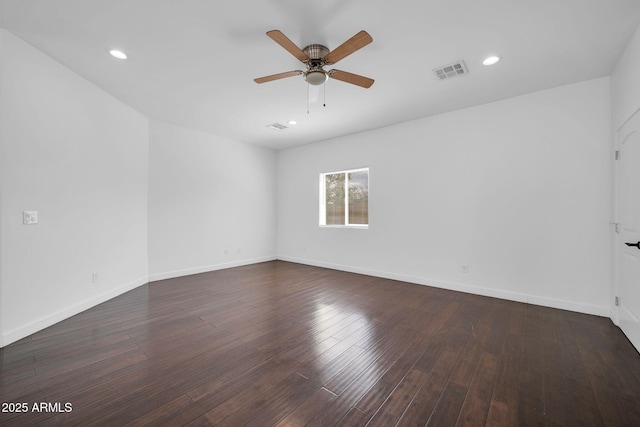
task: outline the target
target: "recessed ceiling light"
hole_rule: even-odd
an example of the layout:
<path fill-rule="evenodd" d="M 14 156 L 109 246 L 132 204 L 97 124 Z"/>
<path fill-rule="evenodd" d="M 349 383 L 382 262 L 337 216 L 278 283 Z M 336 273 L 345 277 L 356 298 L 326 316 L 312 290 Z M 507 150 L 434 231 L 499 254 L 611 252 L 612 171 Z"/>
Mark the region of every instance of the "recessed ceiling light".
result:
<path fill-rule="evenodd" d="M 483 60 L 482 63 L 483 65 L 488 66 L 493 65 L 500 61 L 500 58 L 497 56 L 490 56 Z"/>
<path fill-rule="evenodd" d="M 298 123 L 294 120 L 291 120 L 287 122 L 289 123 L 287 124 L 291 125 L 295 125 Z"/>
<path fill-rule="evenodd" d="M 127 59 L 127 55 L 123 52 L 119 50 L 113 49 L 109 51 L 109 53 L 110 55 L 118 59 L 123 59 L 121 60 Z"/>

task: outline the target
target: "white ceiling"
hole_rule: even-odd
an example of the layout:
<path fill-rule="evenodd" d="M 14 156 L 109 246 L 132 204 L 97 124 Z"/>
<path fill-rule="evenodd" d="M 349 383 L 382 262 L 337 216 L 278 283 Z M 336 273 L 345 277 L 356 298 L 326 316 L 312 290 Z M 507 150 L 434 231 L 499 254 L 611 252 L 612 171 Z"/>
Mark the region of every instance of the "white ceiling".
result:
<path fill-rule="evenodd" d="M 308 143 L 502 99 L 547 88 L 609 75 L 640 20 L 640 0 L 469 0 L 429 1 L 407 0 L 239 0 L 226 2 L 201 0 L 0 0 L 0 25 L 149 117 L 242 141 L 278 149 Z M 307 84 L 298 76 L 259 85 L 252 78 L 304 68 L 296 59 L 264 34 L 270 29 L 279 29 L 301 48 L 317 42 L 333 49 L 364 28 L 374 38 L 372 43 L 332 67 L 373 78 L 376 82 L 369 90 L 331 79 L 326 86 L 326 107 L 313 103 L 307 115 Z M 431 69 L 462 59 L 469 68 L 469 75 L 439 82 Z M 106 51 L 116 46 L 130 55 L 127 61 L 114 60 Z M 504 59 L 492 68 L 481 65 L 483 57 L 496 53 Z M 279 132 L 265 126 L 276 121 L 285 124 L 290 119 L 299 123 Z"/>

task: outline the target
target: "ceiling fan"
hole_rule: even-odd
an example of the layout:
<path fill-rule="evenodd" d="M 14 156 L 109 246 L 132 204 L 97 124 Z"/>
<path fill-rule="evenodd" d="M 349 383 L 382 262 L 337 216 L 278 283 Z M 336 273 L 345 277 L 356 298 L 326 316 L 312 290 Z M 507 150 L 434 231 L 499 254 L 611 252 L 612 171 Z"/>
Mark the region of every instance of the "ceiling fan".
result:
<path fill-rule="evenodd" d="M 307 71 L 296 70 L 253 79 L 257 83 L 263 83 L 284 78 L 300 75 L 311 85 L 322 85 L 330 78 L 338 80 L 365 88 L 369 88 L 374 83 L 373 79 L 343 71 L 334 69 L 326 71 L 324 67 L 328 65 L 332 65 L 372 42 L 372 37 L 364 30 L 358 33 L 332 51 L 325 46 L 318 44 L 311 44 L 302 50 L 297 46 L 279 30 L 272 30 L 265 33 L 272 39 L 295 57 L 306 65 Z"/>

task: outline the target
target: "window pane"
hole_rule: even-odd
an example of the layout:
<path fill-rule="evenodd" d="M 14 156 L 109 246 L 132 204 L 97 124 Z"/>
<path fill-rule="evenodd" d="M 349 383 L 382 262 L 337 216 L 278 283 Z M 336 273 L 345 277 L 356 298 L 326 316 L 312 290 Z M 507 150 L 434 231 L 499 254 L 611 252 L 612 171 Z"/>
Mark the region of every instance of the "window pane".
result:
<path fill-rule="evenodd" d="M 360 171 L 358 172 L 353 172 L 348 174 L 349 184 L 349 224 L 368 224 L 368 171 Z"/>
<path fill-rule="evenodd" d="M 325 175 L 325 184 L 326 216 L 326 225 L 345 225 L 345 173 L 340 173 L 338 174 L 329 174 Z"/>

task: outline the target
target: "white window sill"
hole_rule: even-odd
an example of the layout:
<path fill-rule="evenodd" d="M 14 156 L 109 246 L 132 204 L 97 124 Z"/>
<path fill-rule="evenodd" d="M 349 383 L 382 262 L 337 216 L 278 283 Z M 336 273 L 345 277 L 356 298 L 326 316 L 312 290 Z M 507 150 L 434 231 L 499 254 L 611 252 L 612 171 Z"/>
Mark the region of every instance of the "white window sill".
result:
<path fill-rule="evenodd" d="M 360 229 L 368 229 L 370 225 L 318 225 L 322 228 L 341 228 Z"/>

